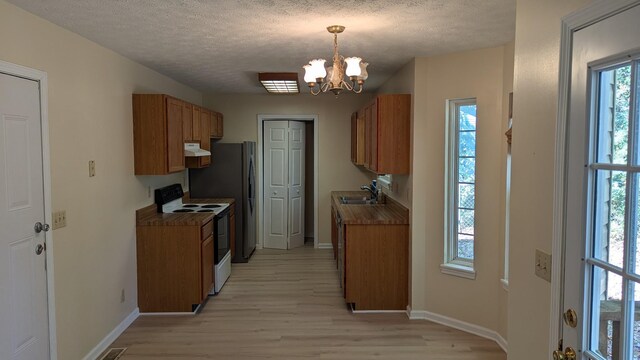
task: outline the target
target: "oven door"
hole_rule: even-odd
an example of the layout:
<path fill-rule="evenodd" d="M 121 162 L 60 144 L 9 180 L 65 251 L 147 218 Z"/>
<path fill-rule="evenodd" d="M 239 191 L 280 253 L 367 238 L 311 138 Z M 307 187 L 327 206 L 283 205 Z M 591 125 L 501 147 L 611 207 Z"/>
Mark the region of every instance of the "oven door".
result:
<path fill-rule="evenodd" d="M 214 217 L 214 239 L 215 243 L 214 252 L 214 264 L 218 265 L 230 250 L 230 239 L 229 208 L 228 208 Z"/>

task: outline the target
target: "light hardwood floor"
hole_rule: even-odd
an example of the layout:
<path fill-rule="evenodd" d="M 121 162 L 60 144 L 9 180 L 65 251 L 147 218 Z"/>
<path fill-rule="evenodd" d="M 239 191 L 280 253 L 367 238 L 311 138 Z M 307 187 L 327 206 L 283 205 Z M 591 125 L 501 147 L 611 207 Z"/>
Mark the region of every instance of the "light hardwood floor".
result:
<path fill-rule="evenodd" d="M 331 250 L 319 250 L 306 246 L 292 251 L 258 250 L 248 264 L 233 264 L 232 275 L 220 294 L 210 299 L 201 313 L 195 316 L 141 316 L 113 343 L 112 347 L 129 347 L 121 360 L 152 359 L 417 359 L 430 359 L 491 360 L 506 359 L 506 355 L 494 342 L 431 322 L 419 320 L 410 321 L 405 314 L 350 314 L 342 298 Z"/>

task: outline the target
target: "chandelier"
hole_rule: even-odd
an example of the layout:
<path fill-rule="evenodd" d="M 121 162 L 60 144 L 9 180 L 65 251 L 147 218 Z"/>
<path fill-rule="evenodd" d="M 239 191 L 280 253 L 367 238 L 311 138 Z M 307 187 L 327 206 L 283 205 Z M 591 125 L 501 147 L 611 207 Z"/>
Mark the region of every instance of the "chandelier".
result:
<path fill-rule="evenodd" d="M 357 93 L 361 93 L 363 89 L 363 85 L 368 76 L 367 69 L 368 63 L 363 61 L 360 57 L 351 57 L 345 58 L 338 54 L 338 49 L 337 34 L 342 33 L 346 27 L 339 25 L 333 25 L 326 28 L 328 32 L 334 34 L 334 42 L 333 65 L 325 70 L 325 59 L 316 59 L 303 66 L 305 70 L 304 80 L 308 85 L 312 94 L 317 95 L 321 92 L 332 91 L 337 97 L 344 89 Z M 348 80 L 345 79 L 345 73 L 348 78 Z"/>

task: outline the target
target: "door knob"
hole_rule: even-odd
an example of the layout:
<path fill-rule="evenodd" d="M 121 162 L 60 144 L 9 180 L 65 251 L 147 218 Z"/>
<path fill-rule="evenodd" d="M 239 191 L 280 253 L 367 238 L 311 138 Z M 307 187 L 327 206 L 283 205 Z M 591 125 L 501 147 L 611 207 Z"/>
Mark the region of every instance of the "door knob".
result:
<path fill-rule="evenodd" d="M 277 193 L 275 190 L 273 193 L 274 196 L 278 194 Z"/>
<path fill-rule="evenodd" d="M 571 347 L 567 347 L 563 353 L 561 350 L 557 350 L 553 352 L 553 356 L 554 360 L 575 360 L 577 359 L 575 350 Z"/>
<path fill-rule="evenodd" d="M 48 232 L 50 228 L 50 225 L 45 223 L 45 224 L 40 223 L 42 222 L 36 222 L 34 226 L 34 229 L 36 233 L 39 233 L 43 231 L 46 232 Z"/>

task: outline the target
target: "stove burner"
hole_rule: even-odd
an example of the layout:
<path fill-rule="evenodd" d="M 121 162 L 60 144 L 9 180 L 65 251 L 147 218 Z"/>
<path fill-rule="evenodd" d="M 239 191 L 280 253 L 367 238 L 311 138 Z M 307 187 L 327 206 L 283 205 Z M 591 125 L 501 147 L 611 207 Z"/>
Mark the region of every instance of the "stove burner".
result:
<path fill-rule="evenodd" d="M 179 209 L 172 211 L 175 213 L 185 213 L 194 212 L 194 210 L 190 209 Z"/>
<path fill-rule="evenodd" d="M 209 205 L 203 205 L 202 208 L 217 208 L 221 207 L 221 205 L 211 204 Z"/>
<path fill-rule="evenodd" d="M 196 204 L 195 204 L 183 204 L 183 207 L 186 208 L 195 208 L 200 206 Z"/>
<path fill-rule="evenodd" d="M 203 209 L 201 210 L 196 211 L 199 213 L 210 213 L 214 212 L 214 210 L 208 209 Z"/>

